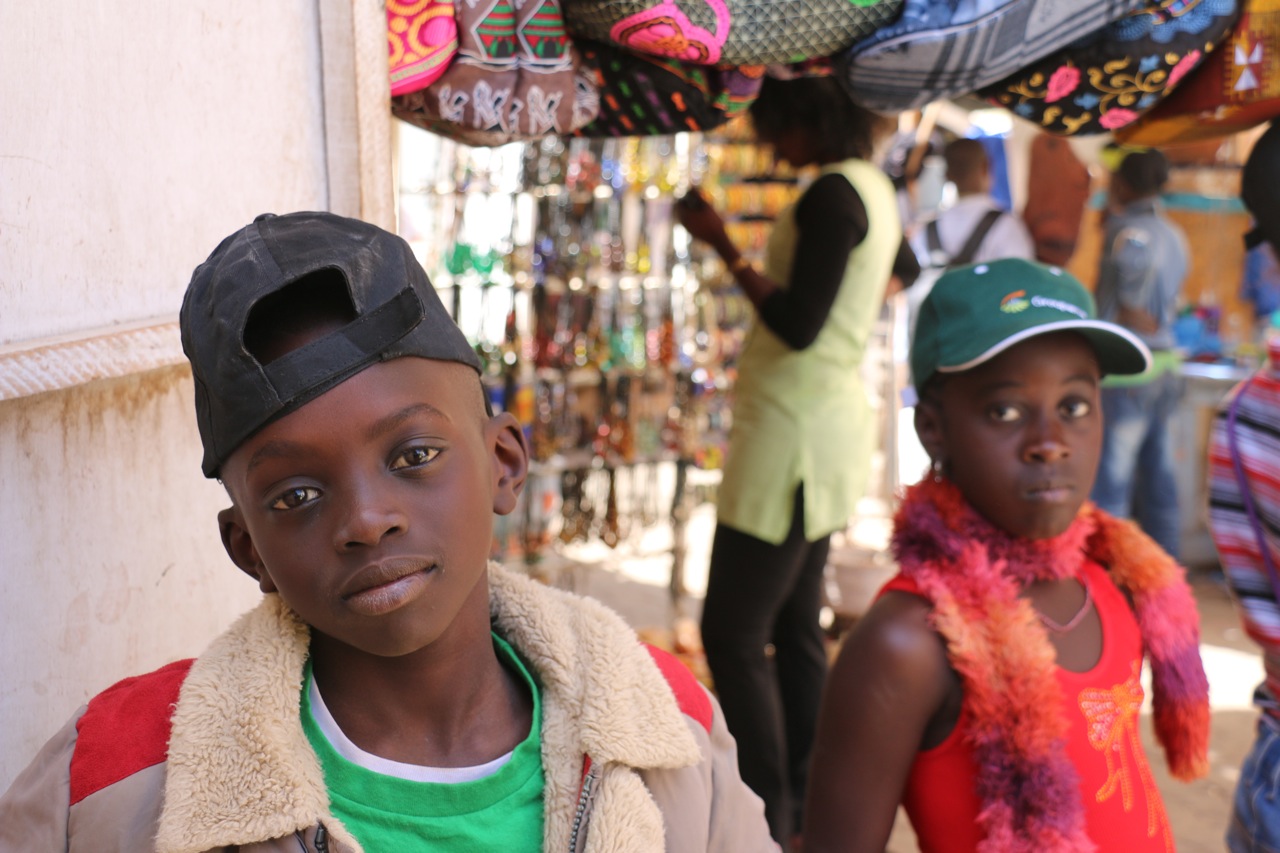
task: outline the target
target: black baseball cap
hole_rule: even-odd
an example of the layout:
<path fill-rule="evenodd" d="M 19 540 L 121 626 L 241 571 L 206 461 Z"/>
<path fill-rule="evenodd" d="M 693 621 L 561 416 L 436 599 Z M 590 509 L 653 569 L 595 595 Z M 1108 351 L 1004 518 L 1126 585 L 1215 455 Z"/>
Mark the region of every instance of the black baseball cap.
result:
<path fill-rule="evenodd" d="M 181 341 L 194 375 L 196 416 L 204 450 L 202 469 L 207 478 L 217 477 L 222 464 L 243 441 L 270 422 L 304 405 L 372 364 L 405 356 L 460 362 L 481 371 L 479 358 L 447 311 L 406 241 L 372 224 L 323 212 L 299 212 L 284 215 L 264 214 L 223 240 L 194 272 L 180 311 Z M 264 365 L 246 348 L 245 329 L 256 305 L 272 294 L 321 272 L 337 272 L 344 281 L 356 319 L 339 329 Z"/>

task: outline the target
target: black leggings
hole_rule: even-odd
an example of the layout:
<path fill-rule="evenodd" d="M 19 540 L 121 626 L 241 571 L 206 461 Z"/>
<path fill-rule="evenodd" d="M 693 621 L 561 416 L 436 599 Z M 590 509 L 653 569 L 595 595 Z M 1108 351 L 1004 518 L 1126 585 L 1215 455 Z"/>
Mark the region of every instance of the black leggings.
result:
<path fill-rule="evenodd" d="M 772 835 L 786 850 L 792 834 L 799 831 L 811 748 L 827 665 L 824 638 L 818 619 L 822 603 L 823 572 L 829 548 L 829 535 L 812 542 L 805 541 L 803 487 L 796 490 L 790 531 L 782 544 L 772 545 L 723 524 L 717 525 L 711 553 L 708 586 L 701 621 L 702 637 L 715 686 L 730 732 L 736 738 L 742 778 L 764 801 Z M 772 643 L 772 659 L 766 647 Z"/>

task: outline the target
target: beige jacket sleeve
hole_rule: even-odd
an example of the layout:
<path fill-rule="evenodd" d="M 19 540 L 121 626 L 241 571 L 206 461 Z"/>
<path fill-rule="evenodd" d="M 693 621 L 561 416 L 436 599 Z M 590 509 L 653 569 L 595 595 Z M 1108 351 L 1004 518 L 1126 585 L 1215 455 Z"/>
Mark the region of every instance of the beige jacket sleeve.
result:
<path fill-rule="evenodd" d="M 741 780 L 738 768 L 736 743 L 727 728 L 720 705 L 712 698 L 713 716 L 710 732 L 692 718 L 685 718 L 704 758 L 694 766 L 672 770 L 651 770 L 643 773 L 644 781 L 662 813 L 665 823 L 666 853 L 779 853 L 779 847 L 770 836 L 762 800 Z"/>
<path fill-rule="evenodd" d="M 70 763 L 77 735 L 76 724 L 84 711 L 84 706 L 52 737 L 0 798 L 0 853 L 46 853 L 69 850 L 69 830 L 68 825 L 69 805 Z"/>

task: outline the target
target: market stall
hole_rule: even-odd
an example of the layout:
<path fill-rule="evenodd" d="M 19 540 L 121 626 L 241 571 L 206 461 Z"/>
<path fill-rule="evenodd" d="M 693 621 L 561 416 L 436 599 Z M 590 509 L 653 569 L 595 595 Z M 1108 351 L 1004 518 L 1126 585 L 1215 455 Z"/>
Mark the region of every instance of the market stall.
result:
<path fill-rule="evenodd" d="M 393 103 L 398 127 L 399 225 L 485 361 L 492 403 L 513 411 L 525 426 L 538 465 L 521 510 L 500 528 L 493 555 L 551 574 L 583 546 L 625 550 L 656 528 L 672 529 L 670 593 L 679 615 L 684 593 L 683 527 L 692 507 L 713 499 L 731 418 L 734 359 L 751 311 L 717 259 L 703 254 L 673 219 L 672 202 L 693 185 L 710 190 L 718 206 L 734 212 L 733 242 L 760 252 L 771 219 L 808 177 L 776 172 L 767 152 L 751 144 L 743 115 L 765 76 L 836 75 L 857 102 L 895 117 L 909 143 L 901 167 L 921 219 L 947 203 L 930 143 L 934 137 L 983 136 L 1000 156 L 1003 202 L 1034 225 L 1048 192 L 1064 175 L 1045 149 L 1076 161 L 1091 184 L 1070 234 L 1036 240 L 1045 261 L 1064 264 L 1088 285 L 1096 277 L 1105 193 L 1105 144 L 1160 145 L 1176 164 L 1165 205 L 1190 238 L 1193 265 L 1186 290 L 1187 393 L 1177 428 L 1187 561 L 1213 560 L 1204 525 L 1201 457 L 1211 406 L 1257 357 L 1255 307 L 1240 298 L 1247 219 L 1237 199 L 1239 169 L 1259 126 L 1280 110 L 1274 36 L 1280 9 L 1272 0 L 1071 4 L 1008 0 L 971 4 L 888 0 L 829 9 L 817 0 L 767 3 L 591 0 L 475 5 L 434 2 L 387 5 Z M 904 402 L 905 316 L 889 305 L 864 368 L 882 419 L 874 485 L 834 559 L 863 572 L 882 563 L 893 496 L 921 465 Z M 854 591 L 843 605 L 856 612 L 865 592 Z"/>

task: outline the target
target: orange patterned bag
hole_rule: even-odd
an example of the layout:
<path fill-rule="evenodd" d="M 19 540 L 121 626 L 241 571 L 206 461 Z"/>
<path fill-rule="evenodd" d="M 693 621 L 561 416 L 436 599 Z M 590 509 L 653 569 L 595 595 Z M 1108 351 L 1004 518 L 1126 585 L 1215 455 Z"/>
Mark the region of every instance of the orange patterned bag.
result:
<path fill-rule="evenodd" d="M 1233 31 L 1202 66 L 1189 74 L 1176 91 L 1133 123 L 1115 131 L 1115 138 L 1124 144 L 1153 147 L 1225 136 L 1245 130 L 1280 115 L 1280 0 L 1245 0 L 1242 17 Z"/>

